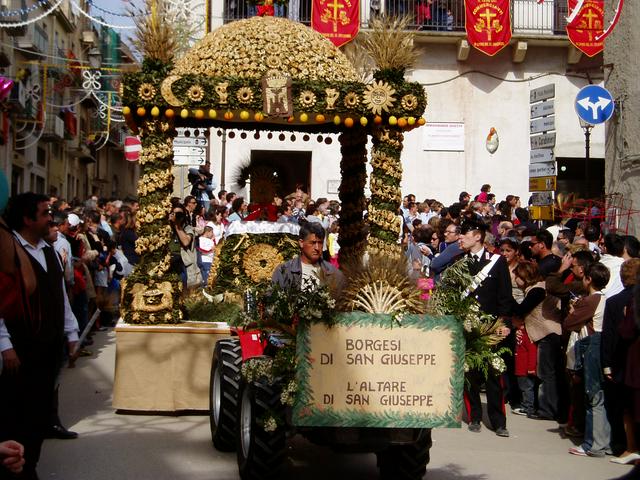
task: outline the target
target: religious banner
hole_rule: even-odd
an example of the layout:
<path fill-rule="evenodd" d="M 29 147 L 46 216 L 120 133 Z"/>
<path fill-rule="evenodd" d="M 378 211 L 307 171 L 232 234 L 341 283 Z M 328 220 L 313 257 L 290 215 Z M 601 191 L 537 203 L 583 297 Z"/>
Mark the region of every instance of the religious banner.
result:
<path fill-rule="evenodd" d="M 312 5 L 311 28 L 319 32 L 338 47 L 342 46 L 355 38 L 359 30 L 359 0 L 313 0 Z"/>
<path fill-rule="evenodd" d="M 509 44 L 512 35 L 510 15 L 510 7 L 509 0 L 465 0 L 465 27 L 469 43 L 482 52 L 492 57 Z"/>
<path fill-rule="evenodd" d="M 604 39 L 603 35 L 604 27 L 604 0 L 568 0 L 569 21 L 566 27 L 567 33 L 572 44 L 586 55 L 592 57 L 603 51 L 604 45 Z"/>

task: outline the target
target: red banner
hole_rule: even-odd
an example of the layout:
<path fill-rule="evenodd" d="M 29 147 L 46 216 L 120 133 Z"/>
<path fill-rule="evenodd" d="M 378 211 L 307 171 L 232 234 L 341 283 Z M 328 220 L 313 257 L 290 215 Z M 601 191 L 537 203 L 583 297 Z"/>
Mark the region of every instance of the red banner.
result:
<path fill-rule="evenodd" d="M 567 33 L 572 44 L 578 49 L 588 56 L 592 57 L 604 50 L 604 43 L 604 0 L 584 0 L 580 9 L 576 13 L 574 11 L 579 3 L 578 0 L 568 0 L 568 5 L 569 17 L 573 19 L 566 26 Z"/>
<path fill-rule="evenodd" d="M 509 0 L 465 0 L 465 25 L 468 41 L 477 49 L 489 56 L 493 56 L 509 44 L 512 35 L 511 26 Z"/>
<path fill-rule="evenodd" d="M 359 0 L 312 0 L 312 6 L 311 27 L 315 30 L 319 32 L 328 39 L 335 45 L 339 47 L 354 39 L 359 30 Z"/>

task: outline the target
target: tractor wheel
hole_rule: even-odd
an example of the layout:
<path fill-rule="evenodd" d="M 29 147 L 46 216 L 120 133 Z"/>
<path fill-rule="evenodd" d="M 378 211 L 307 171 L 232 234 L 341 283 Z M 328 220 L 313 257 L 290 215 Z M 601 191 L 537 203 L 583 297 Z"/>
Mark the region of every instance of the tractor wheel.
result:
<path fill-rule="evenodd" d="M 426 472 L 426 467 L 430 459 L 430 449 L 432 445 L 431 433 L 431 429 L 425 429 L 420 432 L 418 440 L 414 444 L 402 445 L 393 445 L 381 452 L 377 453 L 378 466 L 380 470 L 380 478 L 384 480 L 421 480 L 424 476 Z"/>
<path fill-rule="evenodd" d="M 269 480 L 278 478 L 286 459 L 286 429 L 285 425 L 279 425 L 272 431 L 265 431 L 264 424 L 265 417 L 273 415 L 283 421 L 285 410 L 280 400 L 281 389 L 279 385 L 271 385 L 261 382 L 254 382 L 249 384 L 245 384 L 242 390 L 238 424 L 239 429 L 238 438 L 237 456 L 240 476 L 243 480 Z"/>
<path fill-rule="evenodd" d="M 210 405 L 210 426 L 213 445 L 218 451 L 230 452 L 235 450 L 237 442 L 237 423 L 239 404 L 240 400 L 239 396 L 241 381 L 242 356 L 240 344 L 237 337 L 218 341 L 215 346 L 213 356 L 211 370 L 209 395 Z"/>

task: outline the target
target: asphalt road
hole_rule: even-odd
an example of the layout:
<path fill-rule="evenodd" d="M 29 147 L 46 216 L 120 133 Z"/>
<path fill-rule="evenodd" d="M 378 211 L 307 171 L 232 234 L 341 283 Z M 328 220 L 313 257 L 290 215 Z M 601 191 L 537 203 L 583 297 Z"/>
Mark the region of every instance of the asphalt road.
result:
<path fill-rule="evenodd" d="M 238 480 L 235 454 L 216 452 L 211 445 L 208 416 L 201 414 L 173 416 L 117 414 L 111 406 L 115 350 L 115 334 L 110 331 L 96 334 L 93 358 L 80 358 L 75 369 L 65 369 L 62 380 L 61 399 L 61 416 L 65 425 L 81 435 L 77 440 L 46 440 L 39 469 L 40 479 L 81 480 Z M 434 443 L 426 478 L 431 480 L 598 479 L 616 478 L 630 472 L 630 467 L 610 463 L 608 458 L 575 457 L 567 453 L 572 440 L 560 438 L 556 423 L 532 420 L 508 414 L 509 438 L 499 438 L 485 427 L 478 435 L 462 429 L 440 429 L 433 432 Z M 369 480 L 377 478 L 375 455 L 369 454 L 341 454 L 311 444 L 296 437 L 291 443 L 287 479 L 323 480 L 332 479 Z"/>

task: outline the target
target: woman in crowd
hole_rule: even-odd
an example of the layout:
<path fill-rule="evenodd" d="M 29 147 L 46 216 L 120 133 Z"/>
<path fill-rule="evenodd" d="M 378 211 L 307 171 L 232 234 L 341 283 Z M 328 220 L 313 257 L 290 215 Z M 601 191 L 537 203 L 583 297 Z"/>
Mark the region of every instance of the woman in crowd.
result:
<path fill-rule="evenodd" d="M 230 223 L 236 221 L 242 221 L 246 216 L 247 208 L 247 204 L 243 197 L 238 197 L 233 200 L 230 215 L 228 216 L 228 220 Z"/>
<path fill-rule="evenodd" d="M 119 233 L 118 240 L 117 242 L 128 261 L 132 266 L 137 264 L 139 260 L 139 256 L 135 250 L 135 243 L 137 239 L 135 215 L 130 211 L 125 210 L 122 213 L 124 219 L 124 223 Z"/>
<path fill-rule="evenodd" d="M 540 380 L 538 391 L 538 409 L 537 414 L 527 416 L 547 420 L 555 420 L 558 410 L 558 396 L 559 373 L 561 345 L 561 320 L 558 298 L 546 295 L 545 284 L 537 265 L 532 262 L 524 261 L 518 263 L 514 272 L 518 286 L 524 291 L 524 298 L 522 302 L 514 307 L 514 316 L 524 319 L 524 325 L 529 338 L 537 347 L 537 376 Z"/>
<path fill-rule="evenodd" d="M 517 240 L 512 237 L 504 237 L 499 242 L 499 246 L 500 254 L 506 259 L 509 269 L 511 278 L 512 290 L 512 296 L 517 303 L 521 303 L 524 298 L 524 293 L 518 285 L 516 281 L 515 270 L 518 265 L 520 256 L 519 253 L 519 245 Z"/>

